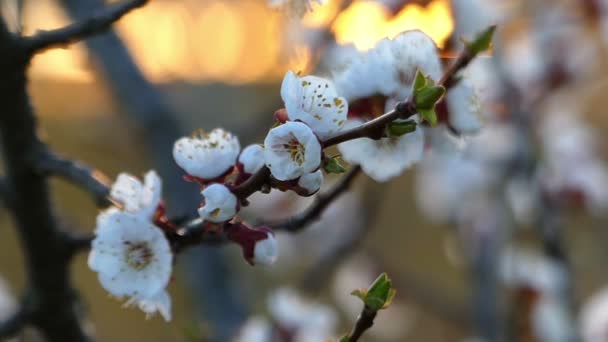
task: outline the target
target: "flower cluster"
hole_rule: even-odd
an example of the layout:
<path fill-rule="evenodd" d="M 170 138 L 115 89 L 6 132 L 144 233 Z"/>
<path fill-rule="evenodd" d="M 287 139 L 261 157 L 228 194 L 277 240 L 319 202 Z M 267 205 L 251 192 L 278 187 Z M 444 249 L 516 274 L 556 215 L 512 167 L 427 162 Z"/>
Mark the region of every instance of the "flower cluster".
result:
<path fill-rule="evenodd" d="M 326 173 L 338 173 L 346 171 L 336 157 L 326 155 L 324 149 L 340 141 L 339 150 L 346 161 L 361 165 L 361 169 L 377 181 L 386 181 L 398 175 L 421 159 L 425 145 L 425 135 L 431 137 L 448 131 L 423 127 L 423 119 L 429 121 L 428 117 L 415 115 L 396 119 L 385 113 L 406 98 L 418 108 L 420 78 L 434 86 L 442 71 L 435 43 L 421 31 L 407 31 L 392 39 L 385 39 L 369 52 L 353 52 L 339 68 L 332 70 L 332 80 L 316 76 L 300 76 L 288 70 L 279 91 L 285 106 L 274 113 L 275 125 L 269 129 L 262 145 L 252 144 L 242 149 L 238 137 L 220 127 L 209 132 L 199 131 L 174 143 L 172 154 L 177 165 L 185 172 L 184 179 L 199 188 L 202 198 L 197 211 L 199 218 L 183 229 L 166 217 L 161 199 L 161 179 L 152 171 L 146 174 L 143 183 L 128 174 L 119 175 L 111 190 L 110 197 L 115 205 L 98 215 L 96 233 L 89 259 L 89 267 L 97 272 L 102 286 L 116 297 L 128 297 L 127 305 L 136 305 L 148 314 L 158 311 L 169 321 L 171 300 L 166 290 L 171 274 L 174 255 L 193 241 L 184 242 L 192 225 L 196 225 L 195 240 L 204 235 L 214 235 L 240 246 L 244 259 L 250 264 L 272 265 L 278 258 L 278 245 L 275 233 L 270 226 L 253 226 L 243 221 L 239 214 L 241 207 L 249 205 L 249 196 L 256 192 L 268 193 L 273 189 L 293 192 L 302 197 L 314 195 L 322 187 Z M 451 113 L 447 126 L 462 133 L 472 133 L 479 129 L 477 95 L 470 83 L 463 82 L 455 95 L 448 98 L 444 111 Z M 359 126 L 384 114 L 403 129 L 396 131 L 384 123 L 375 128 L 375 133 L 364 132 Z M 433 109 L 444 92 L 442 87 L 434 87 L 442 91 L 432 101 Z M 283 323 L 291 329 L 302 324 L 293 321 Z M 348 129 L 360 138 L 348 141 Z M 277 316 L 289 317 L 289 309 Z"/>

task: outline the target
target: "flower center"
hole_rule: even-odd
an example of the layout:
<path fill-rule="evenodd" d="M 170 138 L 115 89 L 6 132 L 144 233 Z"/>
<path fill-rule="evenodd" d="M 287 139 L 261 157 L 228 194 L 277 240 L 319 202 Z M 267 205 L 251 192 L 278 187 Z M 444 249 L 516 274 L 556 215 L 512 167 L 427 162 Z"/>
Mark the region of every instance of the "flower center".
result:
<path fill-rule="evenodd" d="M 282 146 L 289 152 L 290 156 L 291 159 L 299 165 L 302 165 L 304 161 L 305 149 L 305 148 L 297 139 L 293 138 L 288 142 Z"/>
<path fill-rule="evenodd" d="M 152 262 L 154 254 L 153 253 L 147 242 L 140 242 L 134 243 L 129 241 L 125 241 L 126 248 L 125 253 L 125 259 L 126 263 L 134 269 L 139 271 L 145 268 Z"/>

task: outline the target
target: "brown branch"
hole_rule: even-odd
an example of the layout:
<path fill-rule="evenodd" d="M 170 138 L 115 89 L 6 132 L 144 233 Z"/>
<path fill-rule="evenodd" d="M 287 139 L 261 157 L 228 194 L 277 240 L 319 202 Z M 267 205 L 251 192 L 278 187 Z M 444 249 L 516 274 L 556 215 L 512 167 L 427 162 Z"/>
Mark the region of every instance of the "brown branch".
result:
<path fill-rule="evenodd" d="M 355 325 L 351 331 L 348 336 L 348 342 L 354 342 L 358 341 L 365 331 L 369 329 L 373 326 L 374 322 L 377 312 L 371 309 L 366 305 L 365 305 L 356 322 Z"/>
<path fill-rule="evenodd" d="M 37 167 L 39 172 L 44 175 L 52 175 L 60 177 L 82 189 L 89 192 L 99 207 L 105 207 L 112 204 L 108 197 L 110 192 L 109 181 L 107 177 L 101 172 L 86 165 L 80 162 L 64 158 L 45 149 L 36 159 Z"/>
<path fill-rule="evenodd" d="M 328 206 L 342 194 L 349 189 L 351 184 L 358 174 L 360 174 L 361 169 L 359 165 L 355 165 L 348 172 L 337 184 L 326 193 L 318 194 L 313 204 L 300 213 L 283 221 L 266 224 L 272 227 L 276 231 L 285 231 L 294 233 L 299 231 L 314 221 L 319 219 Z"/>
<path fill-rule="evenodd" d="M 112 25 L 126 14 L 131 11 L 146 4 L 149 0 L 131 0 L 121 3 L 108 5 L 105 9 L 86 19 L 62 28 L 48 31 L 40 31 L 32 36 L 24 37 L 22 41 L 25 52 L 30 58 L 37 53 L 39 53 L 51 48 L 66 46 L 103 32 L 109 29 Z"/>

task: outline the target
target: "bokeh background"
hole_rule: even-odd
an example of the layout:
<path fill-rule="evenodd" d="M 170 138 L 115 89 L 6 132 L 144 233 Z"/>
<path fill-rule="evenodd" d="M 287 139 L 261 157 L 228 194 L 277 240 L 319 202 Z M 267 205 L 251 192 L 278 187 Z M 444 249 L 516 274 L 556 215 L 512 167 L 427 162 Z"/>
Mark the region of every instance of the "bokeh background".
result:
<path fill-rule="evenodd" d="M 226 315 L 236 317 L 230 331 L 250 313 L 264 313 L 266 295 L 279 286 L 297 286 L 340 311 L 343 332 L 355 320 L 351 302 L 336 294 L 365 286 L 370 274 L 388 271 L 398 291 L 396 309 L 382 314 L 367 341 L 458 341 L 474 335 L 471 275 L 455 227 L 434 224 L 420 212 L 415 201 L 414 169 L 387 184 L 377 184 L 361 176 L 348 196 L 342 197 L 310 231 L 291 237 L 281 237 L 281 260 L 274 268 L 248 267 L 235 246 L 197 248 L 178 259 L 175 278 L 169 289 L 174 300 L 173 321 L 166 325 L 159 316 L 147 321 L 139 310 L 121 309 L 121 304 L 108 296 L 86 265 L 86 253 L 75 259 L 72 274 L 101 341 L 181 341 L 204 340 L 213 334 L 216 322 Z M 436 41 L 447 61 L 459 47 L 457 30 L 472 20 L 486 14 L 488 23 L 500 16 L 504 25 L 500 34 L 504 41 L 525 39 L 531 29 L 532 19 L 524 14 L 557 6 L 573 6 L 576 23 L 591 32 L 599 19 L 585 13 L 585 1 L 492 1 L 492 11 L 455 14 L 450 0 L 385 1 L 331 0 L 298 20 L 268 6 L 263 0 L 156 0 L 127 16 L 116 25 L 116 31 L 146 78 L 160 91 L 178 124 L 179 133 L 186 134 L 198 128 L 210 129 L 221 126 L 239 135 L 242 145 L 263 140 L 264 131 L 272 124 L 272 113 L 282 106 L 279 94 L 280 81 L 287 69 L 308 73 L 319 69 L 328 43 L 352 44 L 359 50 L 369 49 L 381 39 L 408 29 L 422 29 Z M 82 43 L 65 49 L 45 52 L 34 59 L 29 73 L 31 94 L 44 137 L 56 150 L 97 167 L 112 178 L 122 171 L 141 174 L 163 159 L 170 163 L 170 155 L 154 156 L 143 128 L 129 113 L 129 106 L 114 92 L 116 80 L 104 73 L 103 61 Z M 571 259 L 576 307 L 606 284 L 608 245 L 606 221 L 575 210 L 565 217 L 564 241 Z M 67 1 L 49 0 L 26 0 L 20 20 L 13 1 L 2 0 L 3 14 L 16 30 L 20 21 L 24 33 L 60 27 L 72 21 L 64 6 Z M 52 182 L 58 215 L 69 229 L 91 232 L 98 209 L 86 194 L 59 179 Z M 25 277 L 22 252 L 7 213 L 0 211 L 0 274 L 17 297 L 23 288 Z M 600 134 L 608 128 L 605 93 L 608 88 L 606 67 L 595 58 L 599 70 L 573 91 L 584 94 L 584 116 Z M 278 196 L 256 199 L 249 214 L 277 215 L 304 208 L 294 196 Z M 540 243 L 532 226 L 516 229 L 510 244 L 535 250 Z M 333 263 L 319 265 L 318 261 L 355 231 L 363 230 L 353 248 L 347 248 Z M 227 294 L 240 309 L 234 315 L 217 300 Z M 515 51 L 511 68 L 522 68 L 528 57 Z M 607 156 L 608 142 L 600 138 L 600 155 Z M 221 257 L 220 266 L 210 268 L 204 265 Z M 211 278 L 230 282 L 208 283 Z M 311 274 L 324 275 L 311 281 Z M 212 254 L 198 249 L 212 249 Z"/>

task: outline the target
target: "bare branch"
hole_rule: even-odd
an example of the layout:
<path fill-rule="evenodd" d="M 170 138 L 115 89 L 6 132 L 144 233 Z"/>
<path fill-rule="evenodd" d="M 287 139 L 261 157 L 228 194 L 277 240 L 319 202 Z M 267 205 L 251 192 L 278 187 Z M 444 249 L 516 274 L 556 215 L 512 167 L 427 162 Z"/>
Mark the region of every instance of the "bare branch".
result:
<path fill-rule="evenodd" d="M 277 231 L 297 232 L 316 220 L 318 220 L 327 207 L 342 194 L 349 189 L 351 184 L 358 174 L 360 174 L 361 169 L 359 165 L 357 165 L 352 167 L 344 177 L 331 189 L 326 193 L 318 194 L 314 203 L 302 212 L 284 221 L 267 224 L 272 227 Z"/>
<path fill-rule="evenodd" d="M 45 151 L 39 155 L 36 161 L 38 170 L 43 174 L 58 176 L 89 192 L 94 199 L 98 206 L 103 207 L 110 205 L 111 203 L 108 197 L 110 192 L 109 183 L 108 179 L 104 174 L 99 171 L 74 160 L 66 159 L 49 151 Z"/>
<path fill-rule="evenodd" d="M 103 32 L 109 29 L 113 23 L 117 21 L 129 12 L 146 4 L 149 0 L 132 0 L 121 3 L 108 5 L 105 9 L 87 19 L 72 24 L 63 28 L 47 31 L 41 31 L 31 36 L 22 38 L 26 54 L 30 57 L 51 48 L 65 46 L 78 42 L 89 37 Z"/>

